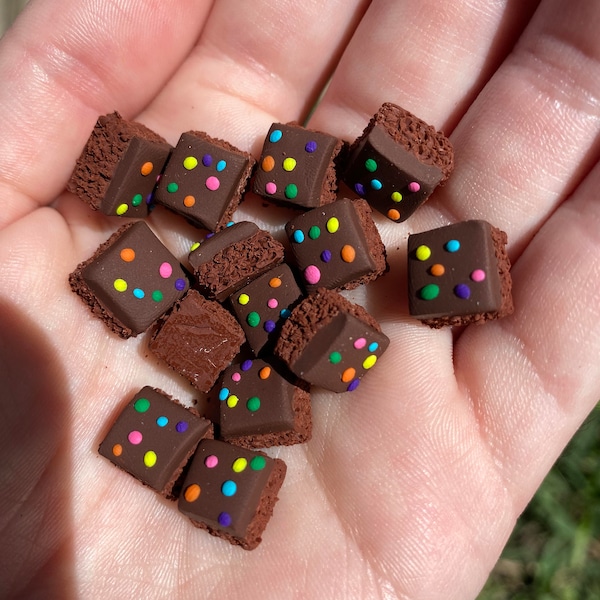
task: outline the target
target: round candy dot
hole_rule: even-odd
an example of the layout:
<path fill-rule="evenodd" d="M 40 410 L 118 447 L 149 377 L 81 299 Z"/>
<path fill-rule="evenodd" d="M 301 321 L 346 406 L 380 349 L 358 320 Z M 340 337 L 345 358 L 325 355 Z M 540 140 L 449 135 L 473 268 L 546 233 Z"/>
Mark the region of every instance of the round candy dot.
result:
<path fill-rule="evenodd" d="M 287 185 L 284 190 L 284 194 L 286 198 L 290 199 L 294 199 L 297 197 L 298 193 L 298 189 L 296 185 L 292 183 Z"/>
<path fill-rule="evenodd" d="M 340 352 L 334 351 L 329 356 L 329 361 L 333 364 L 337 364 L 341 362 L 342 358 L 342 356 Z"/>
<path fill-rule="evenodd" d="M 248 359 L 246 360 L 245 360 L 241 363 L 240 367 L 242 371 L 247 371 L 251 369 L 253 362 L 252 360 Z"/>
<path fill-rule="evenodd" d="M 267 366 L 264 367 L 259 370 L 259 375 L 260 379 L 265 380 L 269 378 L 271 374 L 271 367 Z"/>
<path fill-rule="evenodd" d="M 415 254 L 416 258 L 421 261 L 425 261 L 429 259 L 431 255 L 431 250 L 428 246 L 424 245 L 421 245 L 416 248 Z"/>
<path fill-rule="evenodd" d="M 356 375 L 356 371 L 354 368 L 350 367 L 346 369 L 343 372 L 341 376 L 341 380 L 344 382 L 348 382 L 352 380 L 355 376 Z"/>
<path fill-rule="evenodd" d="M 124 280 L 119 278 L 114 281 L 113 285 L 116 291 L 121 292 L 125 292 L 127 289 L 127 282 Z"/>
<path fill-rule="evenodd" d="M 227 406 L 230 408 L 235 408 L 239 402 L 239 398 L 235 395 L 230 395 L 227 399 Z"/>
<path fill-rule="evenodd" d="M 228 397 L 230 393 L 229 389 L 225 387 L 223 387 L 219 392 L 219 396 L 218 396 L 220 401 L 225 401 Z"/>
<path fill-rule="evenodd" d="M 180 421 L 176 424 L 175 428 L 178 433 L 183 433 L 188 430 L 189 426 L 188 422 L 186 421 Z"/>
<path fill-rule="evenodd" d="M 363 337 L 356 339 L 353 344 L 354 348 L 357 349 L 361 349 L 365 347 L 366 343 L 366 339 Z"/>
<path fill-rule="evenodd" d="M 476 269 L 471 273 L 470 277 L 472 281 L 477 282 L 481 282 L 485 280 L 486 276 L 485 271 L 481 269 Z"/>
<path fill-rule="evenodd" d="M 398 221 L 399 220 L 401 216 L 399 211 L 395 209 L 389 209 L 386 214 L 388 218 L 394 221 Z"/>
<path fill-rule="evenodd" d="M 321 252 L 320 257 L 323 262 L 327 263 L 331 260 L 332 256 L 332 254 L 330 250 L 326 249 Z"/>
<path fill-rule="evenodd" d="M 199 498 L 201 491 L 201 487 L 197 484 L 192 484 L 188 486 L 184 492 L 184 498 L 186 502 L 191 503 L 195 501 Z"/>
<path fill-rule="evenodd" d="M 204 463 L 207 468 L 215 468 L 218 464 L 218 457 L 215 455 L 210 455 L 205 458 L 205 459 Z"/>
<path fill-rule="evenodd" d="M 163 299 L 163 295 L 162 291 L 158 290 L 154 290 L 152 293 L 152 300 L 156 302 L 161 302 Z"/>
<path fill-rule="evenodd" d="M 308 235 L 311 239 L 315 240 L 319 238 L 320 237 L 321 231 L 319 227 L 317 226 L 311 226 L 309 230 Z"/>
<path fill-rule="evenodd" d="M 172 182 L 167 185 L 167 190 L 169 193 L 173 193 L 177 192 L 179 188 L 177 183 L 173 182 Z"/>
<path fill-rule="evenodd" d="M 146 176 L 150 174 L 153 170 L 154 166 L 152 162 L 148 161 L 143 164 L 140 170 L 140 173 L 144 176 Z"/>
<path fill-rule="evenodd" d="M 351 392 L 357 389 L 360 383 L 360 380 L 358 379 L 354 379 L 354 380 L 350 382 L 347 388 L 347 391 Z"/>
<path fill-rule="evenodd" d="M 397 203 L 401 201 L 402 199 L 402 195 L 400 192 L 396 191 L 392 193 L 391 196 L 392 201 L 396 202 Z"/>
<path fill-rule="evenodd" d="M 341 250 L 341 257 L 343 261 L 347 263 L 351 263 L 355 260 L 356 256 L 356 252 L 354 248 L 350 245 L 344 245 Z"/>
<path fill-rule="evenodd" d="M 275 161 L 273 157 L 269 155 L 265 157 L 264 157 L 262 161 L 261 166 L 262 170 L 266 172 L 269 172 L 273 170 L 275 166 Z"/>
<path fill-rule="evenodd" d="M 318 283 L 321 277 L 321 273 L 319 269 L 314 265 L 310 265 L 304 269 L 304 277 L 307 283 L 311 285 L 314 285 Z"/>
<path fill-rule="evenodd" d="M 183 199 L 183 203 L 185 207 L 190 208 L 194 206 L 196 202 L 196 198 L 192 195 L 188 195 Z"/>
<path fill-rule="evenodd" d="M 471 291 L 470 290 L 469 286 L 465 284 L 457 284 L 454 289 L 454 293 L 458 298 L 463 299 L 468 299 L 470 296 Z"/>
<path fill-rule="evenodd" d="M 249 326 L 252 327 L 257 327 L 260 323 L 261 319 L 259 314 L 257 312 L 253 311 L 247 315 L 246 320 Z"/>
<path fill-rule="evenodd" d="M 160 427 L 165 427 L 168 423 L 168 418 L 165 416 L 159 416 L 156 421 L 157 425 Z"/>
<path fill-rule="evenodd" d="M 262 470 L 265 468 L 266 464 L 266 458 L 263 456 L 255 456 L 251 459 L 250 464 L 250 468 L 253 470 L 257 471 Z"/>
<path fill-rule="evenodd" d="M 357 194 L 364 197 L 365 191 L 363 184 L 359 183 L 354 184 L 354 188 Z"/>
<path fill-rule="evenodd" d="M 369 352 L 374 352 L 378 349 L 379 345 L 377 342 L 372 342 L 368 347 Z"/>
<path fill-rule="evenodd" d="M 135 401 L 134 406 L 134 408 L 136 412 L 141 413 L 145 413 L 150 407 L 150 401 L 146 398 L 139 398 Z"/>
<path fill-rule="evenodd" d="M 220 186 L 220 182 L 218 178 L 214 176 L 211 176 L 206 179 L 205 186 L 211 191 L 216 191 Z"/>
<path fill-rule="evenodd" d="M 270 298 L 267 302 L 267 306 L 272 309 L 274 309 L 278 307 L 278 300 L 275 298 Z"/>
<path fill-rule="evenodd" d="M 375 172 L 377 169 L 377 162 L 373 159 L 370 158 L 366 160 L 364 165 L 368 172 Z"/>
<path fill-rule="evenodd" d="M 300 243 L 304 242 L 305 238 L 304 232 L 301 230 L 295 230 L 293 234 L 292 238 L 295 243 Z"/>
<path fill-rule="evenodd" d="M 429 270 L 430 274 L 437 277 L 444 275 L 445 271 L 445 267 L 441 264 L 437 263 L 433 265 L 432 265 L 430 269 Z"/>
<path fill-rule="evenodd" d="M 292 311 L 288 308 L 283 308 L 280 312 L 280 316 L 285 319 L 286 319 L 290 316 L 291 312 Z"/>
<path fill-rule="evenodd" d="M 204 154 L 202 158 L 202 162 L 203 166 L 208 167 L 209 167 L 212 165 L 213 159 L 211 155 L 209 154 Z"/>
<path fill-rule="evenodd" d="M 249 303 L 250 299 L 249 295 L 245 293 L 242 293 L 238 298 L 238 303 L 241 305 L 246 305 Z"/>
<path fill-rule="evenodd" d="M 307 142 L 305 146 L 305 151 L 309 153 L 314 153 L 317 149 L 317 143 L 318 142 L 310 140 L 312 141 Z"/>
<path fill-rule="evenodd" d="M 132 262 L 135 258 L 135 251 L 131 248 L 123 248 L 120 253 L 120 257 L 123 261 L 128 262 Z"/>
<path fill-rule="evenodd" d="M 128 210 L 128 205 L 123 203 L 124 204 L 120 204 L 116 209 L 116 214 L 120 216 L 124 215 Z"/>
<path fill-rule="evenodd" d="M 445 250 L 449 252 L 457 252 L 460 248 L 460 243 L 458 240 L 452 239 L 454 240 L 449 240 L 444 246 Z"/>
<path fill-rule="evenodd" d="M 421 188 L 420 184 L 417 182 L 412 182 L 408 184 L 408 189 L 411 193 L 415 193 L 418 192 Z"/>
<path fill-rule="evenodd" d="M 226 480 L 222 485 L 221 487 L 221 491 L 224 496 L 229 497 L 234 496 L 237 491 L 237 485 L 234 481 L 230 480 Z"/>
<path fill-rule="evenodd" d="M 438 297 L 440 289 L 437 285 L 433 284 L 428 284 L 419 290 L 419 295 L 421 299 L 426 300 L 432 300 Z"/>
<path fill-rule="evenodd" d="M 247 409 L 251 412 L 255 412 L 259 410 L 260 406 L 260 400 L 257 396 L 253 396 L 247 401 L 246 405 Z"/>
<path fill-rule="evenodd" d="M 277 185 L 273 182 L 268 182 L 265 186 L 265 191 L 266 193 L 271 195 L 275 194 L 277 190 Z"/>
<path fill-rule="evenodd" d="M 183 167 L 187 170 L 192 170 L 196 168 L 198 164 L 198 161 L 196 157 L 192 156 L 187 156 L 183 161 Z"/>
<path fill-rule="evenodd" d="M 232 523 L 232 518 L 230 514 L 226 512 L 221 512 L 218 517 L 218 524 L 224 527 L 229 527 Z"/>
<path fill-rule="evenodd" d="M 221 160 L 217 162 L 216 167 L 215 167 L 217 172 L 221 172 L 225 170 L 227 165 L 226 161 L 225 160 Z"/>
<path fill-rule="evenodd" d="M 113 455 L 117 457 L 122 455 L 123 449 L 123 448 L 121 444 L 115 444 L 112 449 L 112 451 Z"/>
<path fill-rule="evenodd" d="M 248 462 L 246 458 L 240 457 L 236 459 L 235 459 L 232 465 L 232 470 L 237 473 L 241 473 L 242 472 L 247 468 Z"/>
<path fill-rule="evenodd" d="M 139 445 L 141 442 L 143 438 L 142 433 L 136 430 L 132 431 L 128 434 L 128 440 L 131 444 L 135 445 Z"/>
<path fill-rule="evenodd" d="M 154 451 L 150 450 L 144 454 L 143 461 L 145 466 L 149 468 L 150 468 L 154 467 L 157 461 L 157 455 Z"/>
<path fill-rule="evenodd" d="M 287 158 L 283 160 L 283 169 L 288 172 L 290 172 L 294 170 L 296 166 L 297 162 L 294 158 L 290 157 Z"/>
<path fill-rule="evenodd" d="M 239 372 L 236 372 L 231 375 L 231 379 L 235 382 L 239 382 L 241 380 L 241 376 Z"/>
<path fill-rule="evenodd" d="M 373 367 L 377 361 L 377 356 L 373 354 L 371 355 L 370 355 L 363 361 L 362 365 L 364 369 L 369 369 Z"/>
<path fill-rule="evenodd" d="M 381 190 L 383 186 L 381 181 L 377 179 L 373 179 L 370 183 L 372 189 L 377 190 Z"/>
<path fill-rule="evenodd" d="M 272 288 L 279 288 L 282 284 L 282 279 L 278 277 L 274 277 L 269 280 L 268 286 Z"/>
<path fill-rule="evenodd" d="M 133 197 L 132 202 L 132 206 L 136 207 L 141 205 L 143 201 L 143 197 L 142 194 L 137 194 Z"/>
<path fill-rule="evenodd" d="M 331 218 L 327 220 L 326 227 L 328 232 L 334 234 L 332 233 L 336 233 L 339 229 L 339 220 L 335 217 L 331 217 Z"/>
<path fill-rule="evenodd" d="M 160 266 L 159 269 L 159 273 L 162 278 L 165 279 L 169 278 L 172 275 L 173 269 L 171 264 L 167 262 L 163 262 Z"/>
<path fill-rule="evenodd" d="M 135 288 L 132 293 L 133 293 L 133 296 L 138 299 L 142 299 L 145 297 L 145 293 L 142 289 L 138 288 Z"/>
<path fill-rule="evenodd" d="M 272 143 L 276 143 L 281 139 L 283 135 L 281 130 L 277 129 L 275 129 L 270 133 L 269 137 L 269 141 Z"/>
<path fill-rule="evenodd" d="M 183 278 L 178 278 L 177 280 L 176 278 L 174 285 L 175 289 L 179 291 L 183 291 L 185 289 L 186 285 L 186 280 L 182 279 Z"/>

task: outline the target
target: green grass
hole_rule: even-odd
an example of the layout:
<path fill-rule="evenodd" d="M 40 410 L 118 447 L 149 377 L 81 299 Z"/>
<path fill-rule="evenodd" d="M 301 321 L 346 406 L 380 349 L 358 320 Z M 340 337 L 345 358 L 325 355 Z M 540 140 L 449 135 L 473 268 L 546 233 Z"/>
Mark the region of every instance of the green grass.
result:
<path fill-rule="evenodd" d="M 600 404 L 591 414 L 567 447 L 521 517 L 501 557 L 478 600 L 600 600 Z"/>

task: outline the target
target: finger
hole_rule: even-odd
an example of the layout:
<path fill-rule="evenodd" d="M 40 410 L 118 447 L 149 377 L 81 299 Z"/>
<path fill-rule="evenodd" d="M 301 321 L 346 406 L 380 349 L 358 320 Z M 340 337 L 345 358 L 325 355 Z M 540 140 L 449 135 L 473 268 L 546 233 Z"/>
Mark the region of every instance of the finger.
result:
<path fill-rule="evenodd" d="M 3 134 L 0 138 L 0 194 L 3 204 L 0 227 L 55 197 L 63 187 L 98 115 L 118 109 L 126 116 L 135 114 L 153 97 L 183 59 L 195 41 L 211 5 L 210 0 L 166 2 L 119 0 L 104 2 L 64 0 L 57 11 L 57 2 L 41 0 L 30 6 L 0 43 L 0 118 L 3 124 Z"/>

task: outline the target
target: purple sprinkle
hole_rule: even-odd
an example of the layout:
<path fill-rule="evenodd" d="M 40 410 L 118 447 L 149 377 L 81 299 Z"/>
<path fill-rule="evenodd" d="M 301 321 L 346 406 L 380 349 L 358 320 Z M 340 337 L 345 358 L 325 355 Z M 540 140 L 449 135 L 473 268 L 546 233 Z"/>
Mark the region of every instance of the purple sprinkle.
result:
<path fill-rule="evenodd" d="M 353 379 L 349 384 L 346 390 L 350 392 L 356 390 L 360 383 L 360 380 L 358 379 Z"/>
<path fill-rule="evenodd" d="M 311 153 L 315 152 L 317 149 L 317 145 L 316 141 L 312 141 L 312 140 L 306 143 L 305 150 L 306 152 Z"/>
<path fill-rule="evenodd" d="M 320 257 L 323 262 L 328 263 L 331 259 L 332 255 L 331 251 L 327 250 L 322 251 Z"/>
<path fill-rule="evenodd" d="M 226 527 L 230 526 L 232 522 L 232 519 L 230 514 L 226 512 L 221 512 L 218 517 L 218 521 L 221 526 Z"/>
<path fill-rule="evenodd" d="M 203 166 L 208 167 L 210 167 L 212 164 L 212 156 L 209 154 L 205 154 L 202 158 L 202 162 Z"/>
<path fill-rule="evenodd" d="M 364 196 L 365 190 L 363 184 L 359 183 L 356 183 L 354 187 L 355 190 L 358 195 L 363 196 Z"/>
<path fill-rule="evenodd" d="M 264 324 L 264 328 L 267 333 L 270 333 L 275 330 L 276 326 L 275 322 L 271 320 L 267 320 Z"/>
<path fill-rule="evenodd" d="M 470 290 L 469 286 L 465 284 L 459 284 L 455 286 L 454 291 L 455 295 L 459 298 L 464 299 L 468 299 L 470 296 L 471 291 Z"/>
<path fill-rule="evenodd" d="M 248 359 L 244 361 L 243 361 L 240 367 L 242 371 L 248 371 L 252 366 L 252 360 Z"/>
<path fill-rule="evenodd" d="M 205 237 L 205 241 L 207 239 L 209 239 L 215 235 L 215 233 L 211 232 L 209 233 L 207 233 Z"/>
<path fill-rule="evenodd" d="M 186 286 L 186 282 L 184 279 L 180 278 L 177 278 L 175 282 L 175 289 L 179 291 L 183 291 L 184 290 Z"/>
<path fill-rule="evenodd" d="M 185 421 L 181 421 L 177 423 L 175 428 L 178 433 L 182 433 L 186 431 L 188 428 L 188 423 Z"/>

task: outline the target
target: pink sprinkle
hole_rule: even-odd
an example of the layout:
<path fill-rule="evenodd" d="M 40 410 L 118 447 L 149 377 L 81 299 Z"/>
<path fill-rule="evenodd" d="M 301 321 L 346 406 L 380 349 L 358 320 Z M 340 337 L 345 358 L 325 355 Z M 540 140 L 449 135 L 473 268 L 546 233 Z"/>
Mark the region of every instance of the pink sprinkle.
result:
<path fill-rule="evenodd" d="M 278 300 L 275 298 L 270 298 L 267 303 L 268 307 L 273 309 L 278 307 Z"/>
<path fill-rule="evenodd" d="M 366 339 L 364 338 L 358 338 L 353 344 L 355 349 L 362 349 L 366 344 Z"/>
<path fill-rule="evenodd" d="M 163 262 L 160 266 L 159 269 L 159 273 L 161 277 L 165 279 L 169 278 L 172 274 L 173 269 L 171 265 L 167 262 Z"/>
<path fill-rule="evenodd" d="M 307 283 L 313 285 L 319 282 L 321 275 L 320 270 L 314 265 L 309 265 L 304 271 L 304 276 Z"/>
<path fill-rule="evenodd" d="M 417 182 L 411 182 L 410 184 L 409 182 L 408 188 L 410 192 L 415 193 L 419 191 L 421 187 L 419 183 Z"/>
<path fill-rule="evenodd" d="M 238 372 L 236 372 L 232 374 L 231 379 L 235 382 L 239 382 L 241 379 L 241 374 Z"/>
<path fill-rule="evenodd" d="M 266 184 L 265 189 L 266 193 L 271 195 L 276 193 L 277 189 L 277 187 L 275 183 L 274 182 L 270 182 Z"/>
<path fill-rule="evenodd" d="M 218 462 L 218 457 L 215 455 L 210 455 L 208 456 L 207 456 L 204 462 L 205 462 L 205 466 L 208 468 L 213 468 L 217 466 Z"/>
<path fill-rule="evenodd" d="M 140 444 L 142 440 L 142 435 L 140 431 L 134 430 L 135 431 L 131 431 L 128 435 L 128 439 L 131 444 L 136 445 Z"/>
<path fill-rule="evenodd" d="M 480 282 L 485 280 L 486 276 L 485 272 L 481 269 L 477 269 L 472 272 L 470 276 L 471 280 L 475 281 L 476 282 Z"/>
<path fill-rule="evenodd" d="M 220 186 L 220 182 L 218 178 L 214 176 L 209 176 L 206 181 L 205 184 L 208 189 L 212 191 L 216 191 Z"/>

